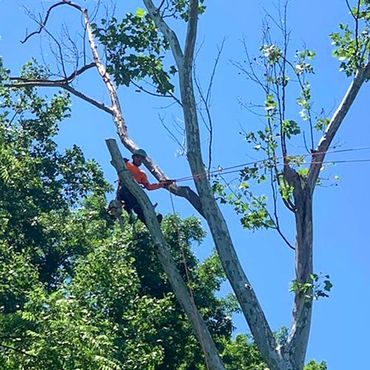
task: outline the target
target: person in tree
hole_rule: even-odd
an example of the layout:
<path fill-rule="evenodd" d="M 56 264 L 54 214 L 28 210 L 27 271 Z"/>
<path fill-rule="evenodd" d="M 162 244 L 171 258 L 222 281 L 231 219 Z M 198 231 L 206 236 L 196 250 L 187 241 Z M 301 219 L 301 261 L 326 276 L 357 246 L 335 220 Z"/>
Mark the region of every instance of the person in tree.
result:
<path fill-rule="evenodd" d="M 138 149 L 133 152 L 132 158 L 132 163 L 126 157 L 124 159 L 126 167 L 129 171 L 137 183 L 141 185 L 146 189 L 150 191 L 162 188 L 167 188 L 175 182 L 172 180 L 167 180 L 161 181 L 157 183 L 150 183 L 147 177 L 146 173 L 139 168 L 147 156 L 147 153 L 142 149 Z M 123 203 L 123 208 L 131 215 L 134 211 L 139 219 L 146 225 L 144 214 L 141 208 L 136 199 L 123 184 L 119 181 L 118 187 L 117 189 L 116 198 L 119 202 Z M 160 213 L 157 216 L 158 221 L 161 222 L 163 217 Z"/>

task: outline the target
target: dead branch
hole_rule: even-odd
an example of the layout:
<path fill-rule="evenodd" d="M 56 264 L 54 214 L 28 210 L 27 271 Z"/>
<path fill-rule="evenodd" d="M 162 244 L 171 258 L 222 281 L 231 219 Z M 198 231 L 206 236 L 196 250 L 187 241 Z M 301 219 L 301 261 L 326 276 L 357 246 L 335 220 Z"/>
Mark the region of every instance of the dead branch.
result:
<path fill-rule="evenodd" d="M 46 15 L 42 21 L 38 22 L 39 24 L 39 29 L 33 32 L 28 35 L 22 40 L 21 41 L 22 44 L 26 43 L 30 38 L 37 34 L 40 34 L 44 29 L 47 23 L 51 13 L 53 9 L 66 4 L 66 2 L 67 1 L 63 0 L 49 7 L 46 13 Z"/>
<path fill-rule="evenodd" d="M 44 87 L 61 88 L 71 93 L 81 99 L 91 104 L 99 109 L 104 111 L 112 115 L 113 113 L 113 109 L 104 104 L 105 103 L 100 102 L 77 90 L 68 84 L 63 82 L 34 80 L 28 80 L 30 81 L 18 82 L 11 84 L 5 84 L 4 87 L 15 88 L 38 87 Z"/>

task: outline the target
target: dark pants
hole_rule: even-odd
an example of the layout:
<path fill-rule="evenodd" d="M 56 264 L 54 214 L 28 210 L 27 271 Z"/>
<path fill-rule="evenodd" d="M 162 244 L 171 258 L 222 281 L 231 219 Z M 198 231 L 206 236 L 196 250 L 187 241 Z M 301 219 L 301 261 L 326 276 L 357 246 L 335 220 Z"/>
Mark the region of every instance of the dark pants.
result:
<path fill-rule="evenodd" d="M 136 199 L 128 190 L 128 189 L 120 185 L 119 184 L 117 191 L 117 199 L 120 201 L 124 202 L 124 209 L 131 215 L 132 211 L 136 213 L 140 221 L 141 221 L 145 224 L 146 224 L 144 214 L 141 208 Z"/>

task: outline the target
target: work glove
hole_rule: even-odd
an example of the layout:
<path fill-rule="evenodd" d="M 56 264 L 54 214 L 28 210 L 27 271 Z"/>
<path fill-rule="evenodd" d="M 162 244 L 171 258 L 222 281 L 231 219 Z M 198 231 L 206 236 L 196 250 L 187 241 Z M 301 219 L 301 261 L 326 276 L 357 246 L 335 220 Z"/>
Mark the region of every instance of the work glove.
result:
<path fill-rule="evenodd" d="M 170 188 L 168 187 L 172 185 L 175 184 L 176 181 L 174 180 L 162 180 L 159 182 L 163 188 Z"/>

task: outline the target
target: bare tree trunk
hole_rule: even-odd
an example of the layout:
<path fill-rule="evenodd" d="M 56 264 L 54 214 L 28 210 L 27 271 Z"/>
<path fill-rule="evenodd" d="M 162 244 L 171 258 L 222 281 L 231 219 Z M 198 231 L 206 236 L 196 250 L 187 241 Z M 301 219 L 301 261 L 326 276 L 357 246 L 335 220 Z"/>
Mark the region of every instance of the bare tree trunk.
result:
<path fill-rule="evenodd" d="M 310 189 L 305 188 L 298 190 L 299 195 L 296 197 L 296 211 L 295 215 L 296 223 L 296 251 L 295 268 L 296 280 L 299 284 L 312 283 L 313 265 L 313 234 L 312 211 L 312 196 Z M 311 325 L 312 308 L 313 300 L 313 293 L 312 288 L 307 292 L 297 292 L 295 295 L 295 301 L 293 313 L 293 322 L 291 332 L 292 341 L 288 343 L 288 347 L 289 355 L 297 369 L 302 369 L 304 365 Z"/>
<path fill-rule="evenodd" d="M 151 0 L 143 0 L 150 15 L 169 42 L 178 67 L 181 97 L 185 124 L 187 144 L 187 156 L 201 202 L 203 211 L 227 277 L 231 284 L 261 353 L 271 369 L 280 369 L 282 359 L 272 332 L 252 287 L 243 270 L 236 253 L 224 218 L 213 195 L 205 170 L 205 166 L 202 160 L 199 127 L 194 94 L 192 70 L 194 50 L 197 28 L 198 0 L 191 0 L 190 7 L 187 35 L 183 54 L 176 35 L 168 26 L 160 16 Z"/>
<path fill-rule="evenodd" d="M 296 171 L 286 165 L 284 168 L 284 175 L 286 180 L 293 188 L 293 194 L 295 205 L 296 238 L 295 253 L 295 275 L 298 286 L 303 286 L 304 284 L 312 282 L 313 266 L 313 231 L 312 208 L 312 191 L 306 179 L 302 179 Z M 303 369 L 308 342 L 311 324 L 313 293 L 312 289 L 305 291 L 298 289 L 295 294 L 292 325 L 288 341 L 284 349 L 285 355 L 294 366 L 295 369 Z"/>
<path fill-rule="evenodd" d="M 177 299 L 184 310 L 192 326 L 194 332 L 201 345 L 205 358 L 207 368 L 213 370 L 223 370 L 224 368 L 213 340 L 205 323 L 200 315 L 188 290 L 179 272 L 168 248 L 160 228 L 152 205 L 146 194 L 132 178 L 126 167 L 117 145 L 114 139 L 108 139 L 106 142 L 112 158 L 112 164 L 116 169 L 120 180 L 134 196 L 137 200 L 144 213 L 146 223 L 157 249 L 157 256 L 169 280 Z"/>

